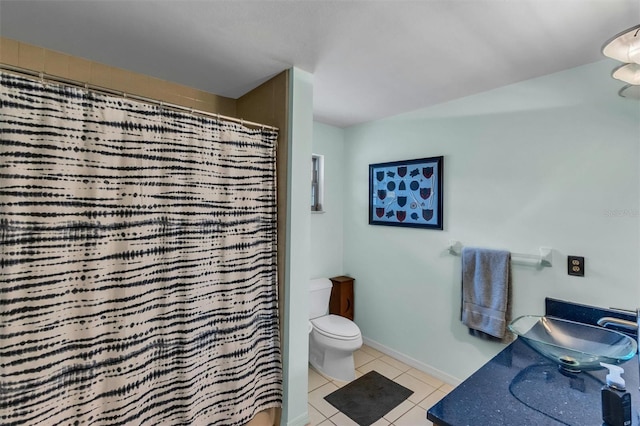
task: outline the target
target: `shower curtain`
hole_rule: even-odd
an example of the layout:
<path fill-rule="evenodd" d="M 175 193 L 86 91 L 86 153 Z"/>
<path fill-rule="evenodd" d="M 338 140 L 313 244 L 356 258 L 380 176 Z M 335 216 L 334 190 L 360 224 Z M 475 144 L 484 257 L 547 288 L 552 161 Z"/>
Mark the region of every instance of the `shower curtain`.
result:
<path fill-rule="evenodd" d="M 282 385 L 277 314 L 275 132 L 176 111 L 159 106 L 1 72 L 0 231 L 0 425 L 242 425 L 260 411 L 281 405 Z"/>

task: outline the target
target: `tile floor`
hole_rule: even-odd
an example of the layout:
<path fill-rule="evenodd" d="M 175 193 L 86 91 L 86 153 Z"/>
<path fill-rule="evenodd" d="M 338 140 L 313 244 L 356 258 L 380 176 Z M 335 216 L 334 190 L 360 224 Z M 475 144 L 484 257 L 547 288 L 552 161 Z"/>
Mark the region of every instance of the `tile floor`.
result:
<path fill-rule="evenodd" d="M 414 393 L 406 400 L 379 420 L 372 426 L 429 426 L 433 424 L 426 419 L 426 411 L 434 404 L 451 391 L 453 387 L 421 371 L 407 365 L 364 344 L 363 347 L 354 353 L 354 358 L 356 370 L 356 378 L 372 370 L 377 372 L 412 390 Z M 348 383 L 333 380 L 323 376 L 309 365 L 308 406 L 311 426 L 357 426 L 357 424 L 326 401 L 323 397 Z"/>

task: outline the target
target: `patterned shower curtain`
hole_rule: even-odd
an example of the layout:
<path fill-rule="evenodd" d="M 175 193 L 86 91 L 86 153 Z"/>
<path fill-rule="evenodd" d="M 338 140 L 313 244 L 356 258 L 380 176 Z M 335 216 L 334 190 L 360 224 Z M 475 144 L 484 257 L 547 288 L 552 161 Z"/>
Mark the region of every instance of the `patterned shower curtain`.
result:
<path fill-rule="evenodd" d="M 239 425 L 248 422 L 260 410 L 281 406 L 282 384 L 277 316 L 275 147 L 277 134 L 112 96 L 1 73 L 0 230 L 0 425 Z"/>

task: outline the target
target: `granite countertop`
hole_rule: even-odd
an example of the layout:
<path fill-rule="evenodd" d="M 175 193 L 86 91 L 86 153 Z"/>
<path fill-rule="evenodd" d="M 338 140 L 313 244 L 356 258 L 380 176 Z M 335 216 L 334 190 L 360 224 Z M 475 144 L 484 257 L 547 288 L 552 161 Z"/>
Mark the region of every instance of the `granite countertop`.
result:
<path fill-rule="evenodd" d="M 556 365 L 540 355 L 518 338 L 460 385 L 427 412 L 427 419 L 440 426 L 497 426 L 501 425 L 536 426 L 550 425 L 595 426 L 602 425 L 600 389 L 605 385 L 606 369 L 587 371 L 571 376 L 562 374 Z M 633 425 L 640 425 L 638 414 L 640 409 L 639 368 L 637 356 L 620 365 L 625 371 L 624 376 L 627 392 L 631 393 Z"/>
<path fill-rule="evenodd" d="M 539 354 L 518 338 L 440 401 L 427 411 L 427 418 L 437 426 L 555 426 L 560 425 L 583 426 L 602 426 L 601 401 L 601 388 L 605 385 L 606 369 L 586 371 L 573 375 L 562 374 L 556 365 Z M 598 319 L 608 315 L 634 322 L 637 318 L 632 313 L 569 302 L 550 298 L 545 298 L 545 315 L 592 325 L 596 325 Z M 640 426 L 640 397 L 639 386 L 640 376 L 638 354 L 630 360 L 620 365 L 625 371 L 623 377 L 632 402 L 632 426 Z M 618 329 L 633 338 L 637 338 L 636 331 Z"/>

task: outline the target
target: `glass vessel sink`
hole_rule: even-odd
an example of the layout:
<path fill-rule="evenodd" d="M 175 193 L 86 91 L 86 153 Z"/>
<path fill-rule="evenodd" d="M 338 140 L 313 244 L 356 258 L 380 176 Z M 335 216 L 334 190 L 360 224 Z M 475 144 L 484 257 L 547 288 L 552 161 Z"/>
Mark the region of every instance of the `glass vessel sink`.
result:
<path fill-rule="evenodd" d="M 599 363 L 619 364 L 632 358 L 636 354 L 637 344 L 634 339 L 622 333 L 604 328 L 551 317 L 539 316 L 522 316 L 512 321 L 507 328 L 521 338 L 531 347 L 539 353 L 557 364 L 563 370 L 575 373 L 585 370 L 593 370 L 603 368 Z"/>

